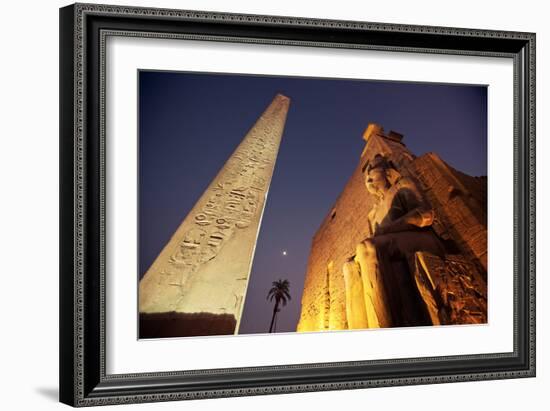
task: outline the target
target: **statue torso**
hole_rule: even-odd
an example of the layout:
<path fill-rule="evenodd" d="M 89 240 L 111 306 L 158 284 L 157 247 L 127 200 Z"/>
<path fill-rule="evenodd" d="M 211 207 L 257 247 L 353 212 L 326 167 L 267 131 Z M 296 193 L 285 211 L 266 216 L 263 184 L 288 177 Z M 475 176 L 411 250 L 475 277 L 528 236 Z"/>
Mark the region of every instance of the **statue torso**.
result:
<path fill-rule="evenodd" d="M 402 177 L 395 184 L 391 186 L 387 193 L 375 204 L 369 214 L 369 220 L 371 227 L 371 231 L 373 235 L 378 227 L 382 227 L 389 223 L 398 219 L 420 205 L 421 201 L 421 196 L 414 182 L 410 178 Z"/>

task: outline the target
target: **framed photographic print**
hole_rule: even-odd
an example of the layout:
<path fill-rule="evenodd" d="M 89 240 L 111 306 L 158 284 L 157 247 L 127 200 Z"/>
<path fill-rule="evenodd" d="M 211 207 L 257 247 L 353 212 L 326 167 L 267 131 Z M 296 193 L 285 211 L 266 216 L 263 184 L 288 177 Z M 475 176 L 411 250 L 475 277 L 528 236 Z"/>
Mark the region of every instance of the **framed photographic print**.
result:
<path fill-rule="evenodd" d="M 528 33 L 81 4 L 60 9 L 60 146 L 61 152 L 60 401 L 81 406 L 525 377 L 535 376 L 535 34 Z"/>

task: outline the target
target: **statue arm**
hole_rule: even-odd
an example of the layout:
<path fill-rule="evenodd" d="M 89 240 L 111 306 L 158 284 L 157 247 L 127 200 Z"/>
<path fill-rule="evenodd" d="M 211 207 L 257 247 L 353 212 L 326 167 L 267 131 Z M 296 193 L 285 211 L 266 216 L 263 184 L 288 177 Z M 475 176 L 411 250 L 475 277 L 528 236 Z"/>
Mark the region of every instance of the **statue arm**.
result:
<path fill-rule="evenodd" d="M 410 190 L 404 190 L 404 192 L 398 194 L 401 200 L 407 207 L 410 210 L 400 217 L 378 229 L 376 233 L 378 235 L 398 232 L 407 231 L 414 227 L 424 227 L 431 226 L 434 220 L 435 215 L 431 206 L 422 199 L 421 195 Z"/>
<path fill-rule="evenodd" d="M 368 237 L 367 238 L 373 237 L 374 235 L 373 218 L 374 220 L 374 209 L 370 211 L 367 216 Z"/>

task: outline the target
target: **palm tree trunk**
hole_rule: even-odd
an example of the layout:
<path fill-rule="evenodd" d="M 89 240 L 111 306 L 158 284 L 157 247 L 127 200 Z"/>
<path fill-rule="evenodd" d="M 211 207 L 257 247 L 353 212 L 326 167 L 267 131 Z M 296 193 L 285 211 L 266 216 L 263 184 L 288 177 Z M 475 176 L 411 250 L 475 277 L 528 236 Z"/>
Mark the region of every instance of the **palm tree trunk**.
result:
<path fill-rule="evenodd" d="M 269 330 L 269 333 L 271 333 L 273 332 L 273 328 L 276 315 L 277 315 L 279 303 L 279 300 L 277 300 L 274 307 L 273 313 Z"/>

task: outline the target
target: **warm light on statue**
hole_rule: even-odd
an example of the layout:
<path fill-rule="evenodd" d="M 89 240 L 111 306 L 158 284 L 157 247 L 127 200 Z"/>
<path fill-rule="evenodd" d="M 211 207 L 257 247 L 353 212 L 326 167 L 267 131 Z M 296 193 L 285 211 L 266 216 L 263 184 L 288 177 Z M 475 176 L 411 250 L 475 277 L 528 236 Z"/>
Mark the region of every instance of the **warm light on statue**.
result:
<path fill-rule="evenodd" d="M 380 125 L 370 124 L 364 134 L 366 145 L 356 169 L 332 210 L 330 215 L 346 216 L 336 219 L 327 217 L 314 237 L 302 300 L 302 311 L 297 331 L 316 331 L 324 329 L 354 329 L 422 325 L 482 323 L 487 321 L 486 280 L 486 257 L 482 251 L 487 243 L 487 228 L 482 192 L 487 189 L 482 180 L 462 174 L 448 166 L 433 153 L 416 158 L 401 142 L 403 135 L 393 132 L 386 135 Z M 453 195 L 449 195 L 449 187 L 459 187 Z M 329 321 L 311 321 L 315 318 L 329 317 Z M 465 226 L 462 219 L 466 216 L 471 225 Z M 468 196 L 468 201 L 461 200 L 461 194 Z"/>

